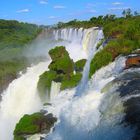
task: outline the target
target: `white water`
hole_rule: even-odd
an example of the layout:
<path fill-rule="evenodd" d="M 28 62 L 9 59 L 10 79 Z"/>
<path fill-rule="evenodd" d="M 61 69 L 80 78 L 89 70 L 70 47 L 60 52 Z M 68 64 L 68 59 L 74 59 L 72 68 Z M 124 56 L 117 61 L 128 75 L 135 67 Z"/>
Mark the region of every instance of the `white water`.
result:
<path fill-rule="evenodd" d="M 58 95 L 60 91 L 61 83 L 56 82 L 52 81 L 51 86 L 50 96 L 50 100 L 53 100 L 57 95 L 58 97 Z"/>
<path fill-rule="evenodd" d="M 115 126 L 119 120 L 120 122 L 122 118 L 121 114 L 118 118 L 113 118 L 113 116 L 119 112 L 117 111 L 123 111 L 123 107 L 119 97 L 113 95 L 109 95 L 109 97 L 105 99 L 105 94 L 100 92 L 102 89 L 106 84 L 114 79 L 122 69 L 124 66 L 125 59 L 124 58 L 120 58 L 110 65 L 103 68 L 97 72 L 96 73 L 92 78 L 89 83 L 89 86 L 84 95 L 80 97 L 72 98 L 75 93 L 75 89 L 61 92 L 56 98 L 56 99 L 52 101 L 52 106 L 45 109 L 54 114 L 59 120 L 55 127 L 55 129 L 47 138 L 47 140 L 94 140 L 92 139 L 98 140 L 102 139 L 103 140 L 116 140 L 120 139 L 125 140 L 125 136 L 130 136 L 126 139 L 128 140 L 132 138 L 131 134 L 125 132 L 131 132 L 128 127 L 119 126 Z M 120 106 L 120 110 L 116 109 Z"/>
<path fill-rule="evenodd" d="M 95 50 L 96 47 L 94 47 L 95 43 L 97 40 L 97 34 L 99 30 L 96 29 L 99 29 L 95 27 L 93 28 L 87 29 L 79 28 L 81 29 L 76 29 L 72 28 L 59 30 L 54 30 L 53 35 L 54 33 L 55 40 L 64 40 L 60 42 L 59 41 L 58 45 L 65 45 L 67 50 L 69 52 L 71 59 L 72 57 L 74 61 L 76 61 L 84 58 L 88 59 L 90 50 L 93 49 Z M 100 36 L 99 39 L 102 39 L 103 37 L 103 33 L 101 34 L 100 32 Z"/>
<path fill-rule="evenodd" d="M 88 56 L 87 62 L 86 62 L 85 67 L 84 67 L 83 76 L 81 81 L 80 84 L 78 85 L 78 87 L 77 87 L 77 92 L 76 93 L 77 96 L 82 95 L 82 93 L 84 93 L 85 88 L 86 90 L 87 83 L 89 78 L 89 70 L 90 70 L 90 64 L 92 59 L 97 52 L 98 50 L 96 49 L 96 47 L 99 41 L 104 38 L 103 31 L 102 30 L 91 30 L 91 31 L 90 30 L 86 33 L 86 37 L 84 37 L 86 41 L 86 43 L 83 43 L 84 46 L 87 46 L 86 43 L 88 44 L 88 53 L 89 55 Z M 87 40 L 88 40 L 88 43 L 87 43 Z"/>
<path fill-rule="evenodd" d="M 38 65 L 28 68 L 26 73 L 21 75 L 18 79 L 14 80 L 9 86 L 6 91 L 3 92 L 2 97 L 2 101 L 0 107 L 0 140 L 12 140 L 14 128 L 15 128 L 15 125 L 23 115 L 29 113 L 29 114 L 40 110 L 42 106 L 42 105 L 38 96 L 36 88 L 39 77 L 39 75 L 43 73 L 47 69 L 49 62 L 50 61 L 46 62 L 43 62 L 38 64 Z"/>
<path fill-rule="evenodd" d="M 37 84 L 39 77 L 42 73 L 48 69 L 48 64 L 51 62 L 49 61 L 41 63 L 38 64 L 38 65 L 28 68 L 26 73 L 25 74 L 21 74 L 21 76 L 12 82 L 11 83 L 7 89 L 2 93 L 2 100 L 0 106 L 0 140 L 12 140 L 13 138 L 13 132 L 16 124 L 19 120 L 24 114 L 28 114 L 39 111 L 40 110 L 42 105 L 37 92 Z M 88 58 L 88 52 L 84 49 L 88 50 L 89 46 L 93 44 L 91 44 L 91 39 L 89 35 L 89 31 L 90 32 L 94 33 L 94 28 L 92 29 L 85 29 L 87 30 L 79 29 L 69 29 L 69 33 L 67 29 L 60 31 L 63 40 L 64 39 L 65 39 L 71 42 L 62 42 L 58 43 L 58 45 L 60 44 L 65 46 L 66 44 L 66 48 L 70 54 L 74 61 L 76 61 L 83 58 Z M 55 96 L 58 95 L 59 87 L 58 85 L 54 85 L 57 87 L 52 89 L 52 101 L 55 100 Z M 63 98 L 63 96 L 62 95 L 63 102 L 62 106 L 67 102 L 69 101 L 64 99 L 68 98 L 76 92 L 73 90 L 73 94 L 67 94 L 67 97 Z M 56 33 L 55 38 L 58 39 Z M 56 32 L 54 33 L 59 32 L 59 31 L 54 31 Z M 57 107 L 61 108 L 60 105 Z M 59 112 L 59 108 L 58 111 L 56 112 Z M 54 87 L 53 84 L 52 87 Z M 70 92 L 69 89 L 68 92 Z M 82 47 L 85 46 L 84 48 Z"/>

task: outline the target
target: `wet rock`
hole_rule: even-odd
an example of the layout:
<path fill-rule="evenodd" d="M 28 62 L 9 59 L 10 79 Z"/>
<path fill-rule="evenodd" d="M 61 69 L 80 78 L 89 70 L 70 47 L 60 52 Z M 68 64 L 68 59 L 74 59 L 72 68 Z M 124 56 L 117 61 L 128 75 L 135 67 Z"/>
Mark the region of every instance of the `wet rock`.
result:
<path fill-rule="evenodd" d="M 132 98 L 128 100 L 124 103 L 125 109 L 126 107 L 125 111 L 126 115 L 125 116 L 125 122 L 126 122 L 136 129 L 136 133 L 133 140 L 140 140 L 140 97 L 136 97 Z"/>
<path fill-rule="evenodd" d="M 140 67 L 140 56 L 131 56 L 127 58 L 126 63 L 126 68 L 125 66 L 126 69 L 134 67 Z"/>
<path fill-rule="evenodd" d="M 44 115 L 45 114 L 38 112 L 40 113 L 35 113 L 31 115 L 25 115 L 20 119 L 19 124 L 18 122 L 14 131 L 14 140 L 18 140 L 19 138 L 23 139 L 29 135 L 33 135 L 39 133 L 43 133 L 47 134 L 51 129 L 54 125 L 54 124 L 57 120 L 52 114 Z"/>

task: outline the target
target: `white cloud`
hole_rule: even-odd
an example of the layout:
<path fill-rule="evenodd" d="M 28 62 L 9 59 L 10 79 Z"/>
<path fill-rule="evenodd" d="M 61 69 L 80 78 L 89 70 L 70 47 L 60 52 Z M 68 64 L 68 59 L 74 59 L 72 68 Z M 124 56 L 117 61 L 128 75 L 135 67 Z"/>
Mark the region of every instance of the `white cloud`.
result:
<path fill-rule="evenodd" d="M 46 0 L 41 0 L 40 3 L 41 4 L 48 4 L 48 1 Z"/>
<path fill-rule="evenodd" d="M 27 13 L 31 11 L 28 9 L 20 9 L 22 10 L 18 10 L 17 13 Z"/>
<path fill-rule="evenodd" d="M 116 11 L 128 9 L 131 7 L 111 7 L 113 8 L 110 8 L 108 9 L 112 11 Z"/>
<path fill-rule="evenodd" d="M 47 17 L 50 19 L 56 19 L 58 17 L 52 16 Z"/>
<path fill-rule="evenodd" d="M 86 12 L 88 13 L 96 13 L 96 10 L 90 10 L 88 11 Z"/>
<path fill-rule="evenodd" d="M 56 5 L 52 8 L 57 9 L 65 9 L 66 7 L 62 5 Z"/>
<path fill-rule="evenodd" d="M 117 5 L 115 6 L 121 5 L 124 3 L 118 2 L 113 2 L 112 5 Z"/>

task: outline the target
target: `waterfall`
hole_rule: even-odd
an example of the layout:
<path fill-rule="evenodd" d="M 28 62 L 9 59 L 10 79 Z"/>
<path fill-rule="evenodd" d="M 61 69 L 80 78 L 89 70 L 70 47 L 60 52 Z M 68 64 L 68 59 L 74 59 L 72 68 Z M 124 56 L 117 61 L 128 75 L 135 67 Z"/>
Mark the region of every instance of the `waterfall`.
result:
<path fill-rule="evenodd" d="M 42 105 L 41 104 L 37 91 L 36 86 L 37 88 L 37 83 L 39 79 L 39 75 L 43 73 L 47 69 L 49 62 L 50 61 L 46 62 L 42 62 L 35 66 L 33 66 L 29 68 L 27 68 L 27 72 L 25 74 L 21 74 L 21 76 L 12 82 L 9 86 L 2 94 L 2 101 L 0 105 L 0 140 L 12 140 L 13 134 L 14 129 L 16 124 L 19 120 L 24 114 L 29 114 L 40 110 Z"/>
<path fill-rule="evenodd" d="M 119 58 L 114 62 L 96 72 L 95 74 L 89 82 L 88 85 L 88 89 L 84 92 L 87 94 L 85 94 L 79 98 L 72 98 L 75 92 L 74 88 L 73 90 L 67 90 L 60 93 L 56 99 L 52 102 L 52 106 L 46 107 L 46 110 L 54 114 L 58 119 L 58 121 L 55 127 L 54 131 L 53 131 L 45 138 L 48 140 L 94 140 L 101 140 L 99 139 L 106 140 L 127 140 L 125 139 L 130 140 L 132 139 L 132 132 L 130 128 L 122 125 L 121 126 L 120 122 L 123 118 L 123 104 L 121 101 L 119 96 L 111 93 L 106 94 L 101 92 L 104 86 L 115 78 L 120 72 L 124 67 L 125 63 L 124 64 L 125 60 L 124 58 Z"/>
<path fill-rule="evenodd" d="M 83 75 L 82 79 L 78 87 L 77 86 L 77 90 L 76 95 L 82 95 L 82 93 L 84 93 L 85 88 L 86 88 L 89 77 L 90 64 L 92 59 L 96 53 L 97 51 L 96 47 L 99 41 L 104 38 L 103 31 L 101 30 L 94 30 L 96 31 L 92 30 L 90 31 L 89 29 L 87 34 L 86 32 L 86 34 L 84 38 L 85 38 L 85 42 L 83 44 L 84 46 L 88 46 L 85 44 L 88 44 L 89 50 L 88 49 L 89 54 L 88 59 L 86 63 L 84 68 Z"/>
<path fill-rule="evenodd" d="M 93 48 L 94 42 L 95 44 L 97 37 L 96 39 L 97 34 L 100 29 L 96 28 L 98 27 L 92 27 L 94 28 L 85 29 L 81 28 L 77 29 L 73 28 L 64 29 L 54 30 L 53 32 L 55 41 L 56 40 L 62 40 L 66 41 L 71 42 L 71 48 L 73 44 L 78 44 L 83 48 L 81 48 L 84 52 L 87 51 L 87 53 L 88 53 L 92 45 Z M 101 37 L 100 39 L 104 38 L 103 37 L 103 33 L 102 31 L 102 36 L 99 37 Z M 75 48 L 76 50 L 76 47 Z"/>
<path fill-rule="evenodd" d="M 56 82 L 52 81 L 51 86 L 50 99 L 51 100 L 52 100 L 58 95 L 60 91 L 61 83 Z"/>
<path fill-rule="evenodd" d="M 47 62 L 41 62 L 37 65 L 31 67 L 27 69 L 26 73 L 21 74 L 18 78 L 11 82 L 7 89 L 2 93 L 2 100 L 0 106 L 0 140 L 12 140 L 13 136 L 13 132 L 16 124 L 19 120 L 24 114 L 28 114 L 39 111 L 41 108 L 42 104 L 39 98 L 37 91 L 37 83 L 41 74 L 48 69 L 48 67 L 50 60 L 45 61 Z M 54 30 L 53 35 L 56 42 L 53 46 L 60 45 L 66 46 L 66 48 L 69 53 L 71 58 L 75 61 L 85 58 L 88 59 L 84 72 L 83 81 L 87 78 L 86 72 L 88 71 L 89 67 L 90 59 L 94 56 L 96 48 L 96 43 L 101 37 L 101 31 L 97 28 L 86 29 L 80 28 L 81 29 L 68 28 L 70 29 Z M 85 112 L 89 112 L 92 107 L 98 114 L 94 113 L 98 123 L 99 119 L 99 115 L 98 106 L 103 95 L 96 94 L 91 98 L 88 92 L 86 97 L 81 98 L 77 101 L 72 97 L 76 94 L 76 89 L 68 90 L 60 92 L 60 84 L 58 83 L 52 82 L 51 91 L 51 96 L 52 102 L 55 106 L 52 108 L 48 108 L 48 111 L 54 114 L 61 120 L 59 115 L 62 113 L 62 119 L 64 119 L 64 124 L 66 120 L 67 121 L 63 113 L 68 109 L 65 115 L 70 118 L 70 123 L 76 125 L 76 123 L 80 118 L 77 113 L 73 115 L 75 116 L 70 116 L 69 117 L 70 113 L 76 112 L 80 114 L 80 110 L 83 116 Z M 83 103 L 83 109 L 79 106 Z M 84 101 L 86 104 L 86 108 L 84 108 Z M 85 124 L 81 124 L 81 127 L 84 127 Z M 97 99 L 95 105 L 94 103 L 95 99 Z M 91 55 L 91 51 L 93 52 Z M 76 120 L 74 119 L 76 116 Z"/>

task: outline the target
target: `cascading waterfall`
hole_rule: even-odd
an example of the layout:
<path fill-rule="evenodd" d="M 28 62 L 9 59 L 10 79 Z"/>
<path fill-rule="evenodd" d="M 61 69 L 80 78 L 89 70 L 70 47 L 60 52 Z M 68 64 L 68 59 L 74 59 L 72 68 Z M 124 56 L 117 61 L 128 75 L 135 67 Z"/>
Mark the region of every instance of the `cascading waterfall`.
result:
<path fill-rule="evenodd" d="M 42 106 L 41 102 L 37 93 L 37 83 L 39 79 L 39 75 L 43 73 L 46 69 L 47 71 L 47 67 L 50 61 L 46 62 L 42 62 L 35 66 L 33 66 L 27 69 L 27 71 L 25 74 L 21 74 L 21 76 L 12 82 L 7 89 L 3 92 L 2 97 L 2 101 L 0 107 L 0 140 L 12 140 L 13 136 L 13 132 L 16 124 L 19 120 L 24 114 L 32 113 L 40 110 Z"/>
<path fill-rule="evenodd" d="M 92 59 L 96 53 L 97 52 L 97 48 L 96 48 L 99 41 L 104 38 L 103 31 L 101 30 L 92 30 L 87 32 L 85 37 L 84 38 L 85 43 L 84 41 L 83 46 L 87 46 L 86 44 L 88 44 L 88 51 L 89 54 L 88 59 L 84 68 L 83 75 L 82 79 L 78 87 L 77 88 L 76 94 L 77 96 L 82 94 L 83 93 L 85 88 L 86 88 L 89 77 L 90 64 Z M 87 47 L 83 47 L 85 48 Z"/>
<path fill-rule="evenodd" d="M 47 62 L 42 62 L 35 66 L 33 66 L 27 69 L 26 73 L 20 75 L 20 77 L 13 81 L 9 86 L 2 94 L 2 100 L 0 106 L 0 140 L 12 140 L 13 138 L 13 132 L 16 124 L 19 120 L 24 114 L 29 114 L 40 110 L 42 105 L 37 92 L 37 83 L 39 79 L 39 76 L 45 71 L 46 71 L 48 66 L 50 62 L 50 60 L 45 61 Z M 94 28 L 90 29 L 81 29 L 83 28 L 78 29 L 74 29 L 70 28 L 72 29 L 55 30 L 53 34 L 54 34 L 54 38 L 57 40 L 61 39 L 63 40 L 59 41 L 53 46 L 60 45 L 61 45 L 65 46 L 69 53 L 71 57 L 75 61 L 80 60 L 78 59 L 88 58 L 88 53 L 83 48 L 83 40 L 87 38 L 87 32 L 93 32 L 89 35 L 88 33 L 88 38 L 85 44 L 84 45 L 86 49 L 90 48 L 90 44 L 92 39 L 90 36 L 95 33 L 95 32 Z M 57 97 L 59 91 L 60 85 L 53 83 L 52 86 L 52 101 L 55 100 L 55 96 Z M 69 99 L 71 95 L 74 95 L 75 91 L 76 90 L 69 91 L 68 89 L 68 93 L 70 92 L 73 93 L 73 94 L 67 94 L 67 98 L 68 100 Z M 64 100 L 63 103 L 67 103 L 67 100 L 65 100 L 65 98 L 63 98 Z M 58 109 L 57 113 L 60 110 Z"/>
<path fill-rule="evenodd" d="M 79 98 L 73 98 L 74 93 L 75 95 L 75 90 L 63 91 L 56 99 L 52 101 L 52 106 L 46 108 L 47 110 L 57 116 L 58 120 L 59 119 L 55 127 L 54 131 L 49 134 L 46 139 L 49 140 L 88 140 L 94 140 L 92 139 L 98 140 L 102 139 L 103 140 L 127 140 L 132 139 L 132 132 L 130 128 L 122 125 L 119 125 L 121 120 L 123 119 L 123 106 L 121 101 L 118 95 L 114 96 L 116 94 L 108 93 L 108 95 L 102 92 L 102 90 L 104 86 L 115 78 L 120 72 L 123 68 L 125 64 L 125 58 L 119 58 L 114 62 L 98 71 L 96 73 L 89 82 L 89 83 L 88 89 L 86 89 L 85 94 Z"/>
<path fill-rule="evenodd" d="M 52 81 L 51 86 L 50 96 L 50 100 L 52 100 L 58 95 L 60 91 L 61 83 L 56 82 Z"/>

